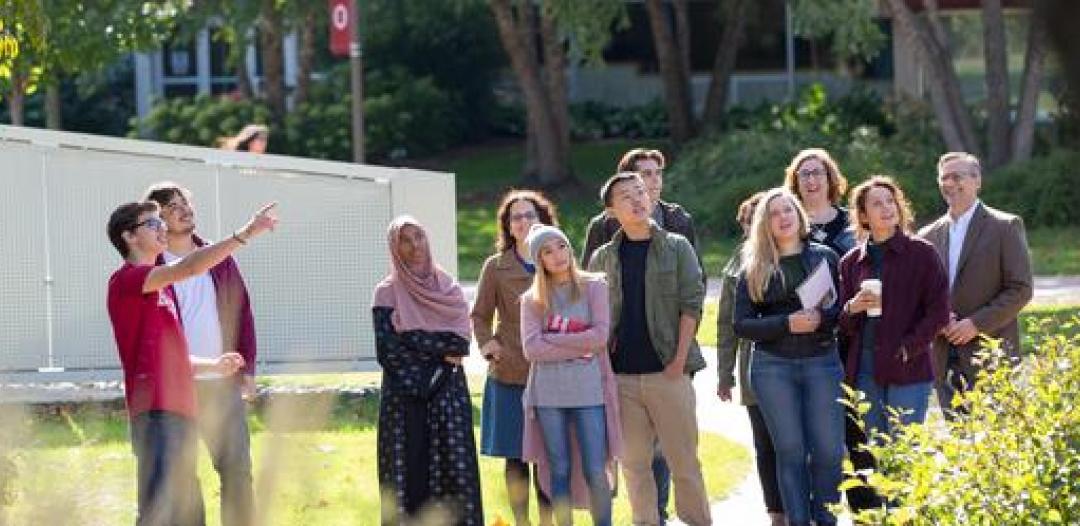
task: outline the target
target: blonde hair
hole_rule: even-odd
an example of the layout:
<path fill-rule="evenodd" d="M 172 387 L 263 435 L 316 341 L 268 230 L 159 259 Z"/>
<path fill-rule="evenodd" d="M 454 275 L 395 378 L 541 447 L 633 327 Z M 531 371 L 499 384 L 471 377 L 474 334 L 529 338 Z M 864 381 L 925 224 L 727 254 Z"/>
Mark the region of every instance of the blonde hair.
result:
<path fill-rule="evenodd" d="M 548 275 L 548 271 L 544 265 L 541 257 L 537 257 L 535 262 L 536 268 L 532 285 L 524 293 L 523 298 L 533 302 L 546 314 L 550 311 L 553 294 L 553 285 Z M 573 253 L 572 247 L 570 247 L 569 267 L 570 283 L 570 300 L 575 303 L 582 297 L 585 281 L 596 278 L 600 275 L 584 271 L 579 268 Z"/>
<path fill-rule="evenodd" d="M 787 199 L 795 209 L 799 218 L 799 237 L 805 239 L 809 231 L 809 220 L 807 214 L 795 194 L 783 187 L 776 187 L 765 192 L 754 212 L 748 237 L 741 250 L 742 270 L 745 274 L 751 299 L 756 302 L 764 302 L 765 290 L 773 274 L 778 275 L 783 284 L 783 274 L 778 272 L 779 264 L 779 248 L 769 228 L 769 206 L 774 199 L 780 198 Z"/>
<path fill-rule="evenodd" d="M 797 171 L 804 162 L 810 159 L 818 159 L 824 166 L 827 172 L 828 198 L 831 204 L 836 205 L 840 202 L 847 189 L 848 181 L 839 168 L 837 163 L 826 150 L 819 148 L 810 148 L 799 151 L 785 170 L 784 186 L 802 201 L 799 196 Z"/>

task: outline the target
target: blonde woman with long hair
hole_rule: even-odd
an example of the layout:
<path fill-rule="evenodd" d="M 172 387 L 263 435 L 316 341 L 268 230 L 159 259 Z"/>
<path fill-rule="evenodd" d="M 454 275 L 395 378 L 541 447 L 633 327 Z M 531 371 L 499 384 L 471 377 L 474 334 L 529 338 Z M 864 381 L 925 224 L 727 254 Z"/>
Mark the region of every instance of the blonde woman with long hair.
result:
<path fill-rule="evenodd" d="M 839 290 L 836 254 L 831 249 L 808 240 L 809 220 L 797 197 L 786 188 L 773 188 L 763 196 L 753 215 L 748 238 L 742 249 L 742 269 L 737 287 L 733 329 L 738 337 L 753 341 L 750 369 L 750 382 L 774 444 L 780 493 L 789 526 L 832 525 L 837 521 L 827 506 L 838 502 L 844 446 L 843 408 L 838 401 L 841 396 L 842 367 L 837 353 L 835 331 L 840 304 L 836 297 L 826 297 L 820 305 L 803 306 L 796 289 L 822 264 L 826 265 L 834 290 Z"/>
<path fill-rule="evenodd" d="M 539 464 L 541 486 L 553 503 L 556 522 L 561 526 L 571 525 L 571 507 L 589 507 L 595 525 L 610 526 L 614 459 L 621 456 L 621 429 L 619 417 L 617 388 L 607 349 L 610 320 L 608 288 L 602 276 L 578 271 L 568 238 L 554 226 L 534 225 L 527 239 L 530 258 L 537 267 L 533 284 L 521 297 L 521 338 L 525 357 L 532 363 L 524 397 L 526 416 L 523 450 L 525 460 Z"/>

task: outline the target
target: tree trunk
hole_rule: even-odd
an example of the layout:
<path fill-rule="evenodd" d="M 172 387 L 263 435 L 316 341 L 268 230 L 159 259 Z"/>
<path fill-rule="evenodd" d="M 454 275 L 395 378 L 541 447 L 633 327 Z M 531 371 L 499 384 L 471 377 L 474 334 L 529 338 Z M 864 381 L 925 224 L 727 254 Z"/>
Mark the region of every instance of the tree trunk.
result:
<path fill-rule="evenodd" d="M 16 126 L 24 126 L 24 109 L 25 95 L 17 88 L 12 90 L 8 100 L 11 125 Z"/>
<path fill-rule="evenodd" d="M 502 44 L 517 78 L 525 101 L 529 128 L 535 142 L 537 180 L 541 185 L 554 186 L 568 179 L 567 159 L 558 155 L 559 145 L 556 120 L 551 110 L 535 49 L 535 40 L 530 38 L 531 32 L 520 20 L 526 15 L 515 16 L 511 0 L 487 0 L 495 18 Z M 529 10 L 533 7 L 531 2 L 525 2 L 518 7 Z"/>
<path fill-rule="evenodd" d="M 669 24 L 668 18 L 665 14 L 661 0 L 645 0 L 660 72 L 662 78 L 672 140 L 677 145 L 682 145 L 694 136 L 694 130 L 688 73 L 682 66 L 682 60 Z"/>
<path fill-rule="evenodd" d="M 283 35 L 281 14 L 275 5 L 275 0 L 263 0 L 260 16 L 260 42 L 263 70 L 263 78 L 266 98 L 271 110 L 275 124 L 280 125 L 284 120 L 286 112 L 286 89 L 284 75 Z"/>
<path fill-rule="evenodd" d="M 746 8 L 748 4 L 747 0 L 730 0 L 726 3 L 723 32 L 716 51 L 709 88 L 706 97 L 703 121 L 706 125 L 719 125 L 728 102 L 728 92 L 731 76 L 735 68 L 738 49 L 742 40 L 745 27 L 745 18 Z"/>
<path fill-rule="evenodd" d="M 313 9 L 309 9 L 304 16 L 300 30 L 299 41 L 300 46 L 297 83 L 293 106 L 297 106 L 306 101 L 309 95 L 316 51 L 316 28 L 317 22 L 316 18 L 317 12 Z"/>
<path fill-rule="evenodd" d="M 1047 49 L 1047 38 L 1038 21 L 1041 12 L 1037 11 L 1032 14 L 1028 32 L 1027 47 L 1025 55 L 1024 69 L 1022 74 L 1016 119 L 1012 132 L 1011 148 L 1012 152 L 1011 161 L 1020 161 L 1030 159 L 1033 148 L 1035 122 L 1041 81 L 1043 74 Z"/>
<path fill-rule="evenodd" d="M 46 127 L 51 130 L 62 130 L 62 104 L 59 78 L 53 78 L 46 87 L 45 100 Z"/>
<path fill-rule="evenodd" d="M 26 74 L 17 68 L 13 68 L 11 74 L 11 88 L 8 99 L 8 102 L 11 124 L 15 126 L 24 126 L 25 95 L 26 85 L 28 81 Z"/>
<path fill-rule="evenodd" d="M 691 27 L 689 19 L 688 0 L 672 0 L 672 4 L 674 12 L 676 41 L 678 45 L 683 68 L 689 77 L 692 71 L 691 58 Z"/>
<path fill-rule="evenodd" d="M 235 69 L 236 85 L 236 90 L 240 97 L 244 99 L 249 99 L 253 96 L 254 92 L 251 76 L 250 76 L 247 63 L 247 52 L 250 41 L 250 28 L 246 27 L 234 27 L 232 30 L 235 36 L 230 48 L 230 58 L 232 65 Z"/>
<path fill-rule="evenodd" d="M 904 0 L 888 0 L 899 30 L 914 43 L 920 63 L 927 69 L 927 78 L 931 86 L 929 91 L 932 105 L 944 140 L 948 148 L 955 151 L 965 151 L 978 155 L 979 149 L 971 116 L 964 103 L 958 79 L 955 72 L 947 43 L 938 40 L 936 34 L 944 32 L 933 27 L 936 14 L 933 9 L 933 5 L 928 6 L 928 21 L 918 17 L 912 12 Z"/>
<path fill-rule="evenodd" d="M 563 159 L 569 160 L 570 152 L 570 121 L 566 74 L 567 63 L 566 42 L 558 34 L 557 23 L 551 10 L 545 2 L 540 19 L 540 32 L 544 57 L 544 65 L 547 94 L 550 100 L 550 107 L 556 128 L 558 145 L 558 156 Z"/>
<path fill-rule="evenodd" d="M 1009 82 L 1006 47 L 1006 39 L 1001 0 L 983 0 L 982 5 L 984 36 L 984 53 L 986 68 L 985 81 L 987 92 L 986 110 L 988 119 L 987 156 L 985 163 L 991 169 L 1007 164 L 1010 156 L 1010 131 Z"/>

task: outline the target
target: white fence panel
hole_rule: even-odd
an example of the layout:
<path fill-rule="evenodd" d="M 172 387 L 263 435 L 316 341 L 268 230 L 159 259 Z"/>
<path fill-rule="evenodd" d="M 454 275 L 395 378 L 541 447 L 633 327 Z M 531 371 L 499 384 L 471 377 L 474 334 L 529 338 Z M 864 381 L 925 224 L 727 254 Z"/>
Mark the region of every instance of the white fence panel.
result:
<path fill-rule="evenodd" d="M 0 195 L 0 296 L 0 380 L 32 381 L 118 378 L 119 363 L 105 307 L 107 278 L 121 261 L 104 232 L 108 215 L 119 203 L 138 199 L 151 183 L 169 179 L 193 190 L 198 232 L 211 240 L 228 236 L 265 202 L 278 201 L 282 222 L 277 231 L 238 251 L 236 257 L 251 293 L 259 347 L 260 372 L 367 370 L 376 368 L 370 313 L 372 289 L 390 268 L 385 236 L 387 224 L 396 214 L 411 213 L 424 221 L 430 231 L 435 257 L 452 272 L 456 271 L 456 226 L 453 177 L 448 174 L 263 155 L 224 153 L 217 150 L 0 126 L 0 168 L 5 186 Z"/>

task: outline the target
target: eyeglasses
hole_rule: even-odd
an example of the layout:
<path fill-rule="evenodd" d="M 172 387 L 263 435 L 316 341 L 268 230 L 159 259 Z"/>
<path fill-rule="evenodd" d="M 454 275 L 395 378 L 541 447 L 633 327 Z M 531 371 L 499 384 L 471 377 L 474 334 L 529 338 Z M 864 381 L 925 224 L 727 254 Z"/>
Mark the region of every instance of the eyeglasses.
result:
<path fill-rule="evenodd" d="M 938 178 L 938 182 L 957 182 L 969 175 L 962 172 L 951 172 L 949 173 L 940 174 Z"/>
<path fill-rule="evenodd" d="M 526 212 L 520 213 L 510 215 L 510 221 L 514 222 L 526 220 L 531 221 L 538 219 L 538 214 L 534 211 L 530 211 Z"/>
<path fill-rule="evenodd" d="M 135 230 L 142 226 L 146 226 L 148 228 L 152 230 L 164 230 L 165 224 L 163 220 L 158 217 L 150 217 L 143 221 L 136 223 L 132 229 Z"/>
<path fill-rule="evenodd" d="M 801 179 L 822 178 L 827 177 L 827 171 L 823 169 L 817 168 L 819 169 L 812 169 L 800 170 L 796 173 Z"/>

